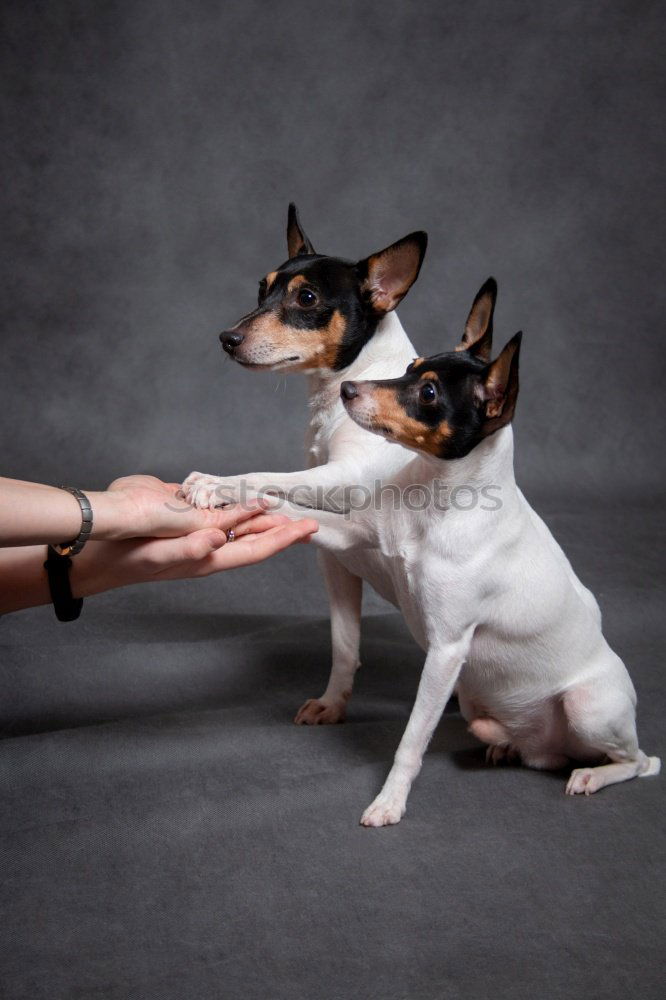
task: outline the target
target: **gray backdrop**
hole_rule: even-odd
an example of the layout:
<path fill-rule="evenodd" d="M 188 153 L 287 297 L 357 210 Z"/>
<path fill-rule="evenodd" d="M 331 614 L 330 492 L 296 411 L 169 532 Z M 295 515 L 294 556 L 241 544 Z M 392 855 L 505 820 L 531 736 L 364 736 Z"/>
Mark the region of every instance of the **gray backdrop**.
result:
<path fill-rule="evenodd" d="M 498 278 L 497 345 L 523 328 L 522 387 L 516 422 L 518 476 L 601 601 L 609 639 L 629 664 L 639 691 L 641 741 L 647 753 L 664 753 L 663 740 L 663 259 L 663 16 L 656 1 L 373 2 L 2 2 L 2 47 L 2 471 L 5 475 L 96 487 L 123 473 L 146 471 L 179 480 L 192 469 L 228 473 L 300 468 L 306 411 L 303 379 L 252 374 L 222 360 L 216 333 L 251 307 L 258 277 L 284 260 L 286 207 L 292 198 L 317 249 L 350 257 L 366 255 L 418 227 L 431 234 L 426 266 L 399 313 L 422 355 L 454 345 L 476 289 L 491 272 Z M 0 729 L 6 736 L 0 755 L 0 851 L 6 920 L 0 956 L 0 994 L 14 1000 L 237 998 L 451 1000 L 660 997 L 657 965 L 662 949 L 663 779 L 630 782 L 583 801 L 563 798 L 563 779 L 515 769 L 490 771 L 456 715 L 443 719 L 400 827 L 376 833 L 360 830 L 357 817 L 379 788 L 409 712 L 422 660 L 398 618 L 376 617 L 364 629 L 363 668 L 347 726 L 304 731 L 288 724 L 299 702 L 323 689 L 329 659 L 325 599 L 311 553 L 301 547 L 259 567 L 204 582 L 132 588 L 89 601 L 78 624 L 60 627 L 47 607 L 0 621 Z"/>
<path fill-rule="evenodd" d="M 70 3 L 4 3 L 3 61 L 4 181 L 1 193 L 3 352 L 1 369 L 3 468 L 6 475 L 98 487 L 120 474 L 144 470 L 179 480 L 192 470 L 232 473 L 300 468 L 305 417 L 305 379 L 244 372 L 223 358 L 216 334 L 253 305 L 258 277 L 285 259 L 286 204 L 293 198 L 317 250 L 359 258 L 418 227 L 429 231 L 430 245 L 421 276 L 399 312 L 421 354 L 438 352 L 455 344 L 475 291 L 491 272 L 499 281 L 496 344 L 524 329 L 521 397 L 516 424 L 519 479 L 543 509 L 581 497 L 603 507 L 619 498 L 652 501 L 663 488 L 662 429 L 664 283 L 661 270 L 663 125 L 658 104 L 663 20 L 657 3 L 440 2 L 232 3 Z M 280 594 L 306 611 L 325 606 L 312 560 L 300 553 L 235 580 L 235 593 L 256 592 L 270 572 Z M 291 585 L 295 569 L 310 581 L 307 589 Z"/>
<path fill-rule="evenodd" d="M 3 346 L 3 468 L 18 476 L 98 484 L 127 471 L 149 470 L 177 479 L 192 469 L 236 472 L 267 467 L 296 468 L 301 460 L 304 387 L 300 376 L 257 375 L 223 363 L 216 333 L 253 304 L 257 278 L 285 258 L 286 203 L 292 198 L 317 249 L 350 257 L 365 255 L 417 227 L 429 231 L 430 245 L 421 277 L 399 312 L 421 353 L 441 351 L 453 345 L 477 287 L 492 272 L 500 285 L 496 341 L 524 329 L 523 384 L 517 430 L 521 476 L 529 489 L 645 492 L 661 486 L 657 459 L 662 423 L 664 287 L 661 268 L 663 128 L 658 100 L 661 25 L 658 2 L 532 3 L 351 2 L 285 3 L 70 3 L 4 3 L 3 182 L 1 195 Z"/>

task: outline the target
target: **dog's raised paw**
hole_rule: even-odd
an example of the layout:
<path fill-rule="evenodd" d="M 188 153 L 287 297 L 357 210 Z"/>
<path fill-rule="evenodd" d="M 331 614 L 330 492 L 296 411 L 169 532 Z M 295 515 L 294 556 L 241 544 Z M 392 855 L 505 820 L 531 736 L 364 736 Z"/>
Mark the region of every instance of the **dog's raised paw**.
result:
<path fill-rule="evenodd" d="M 343 722 L 345 718 L 345 705 L 337 703 L 330 704 L 318 699 L 309 699 L 299 709 L 294 719 L 294 723 L 298 725 L 328 725 Z"/>
<path fill-rule="evenodd" d="M 362 816 L 360 822 L 362 826 L 376 828 L 399 823 L 405 812 L 406 806 L 405 802 L 401 799 L 395 799 L 385 798 L 380 795 L 374 801 L 365 811 Z"/>
<path fill-rule="evenodd" d="M 201 509 L 213 509 L 234 502 L 233 489 L 222 478 L 202 474 L 197 472 L 192 472 L 183 483 L 181 489 L 186 499 L 191 505 Z"/>

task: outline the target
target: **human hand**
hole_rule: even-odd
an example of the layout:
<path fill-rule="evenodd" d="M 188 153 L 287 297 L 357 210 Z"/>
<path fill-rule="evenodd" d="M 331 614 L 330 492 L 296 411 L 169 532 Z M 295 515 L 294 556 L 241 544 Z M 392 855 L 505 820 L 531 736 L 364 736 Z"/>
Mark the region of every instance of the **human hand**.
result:
<path fill-rule="evenodd" d="M 256 513 L 252 517 L 236 506 L 226 510 L 228 529 L 204 528 L 178 538 L 151 538 L 89 543 L 72 564 L 72 589 L 75 596 L 86 596 L 116 587 L 134 583 L 199 577 L 260 562 L 297 542 L 306 542 L 318 528 L 317 522 L 311 519 L 292 520 L 283 515 Z M 233 526 L 234 542 L 227 541 L 227 532 Z"/>
<path fill-rule="evenodd" d="M 205 528 L 183 538 L 171 539 L 152 539 L 136 547 L 132 558 L 140 559 L 149 572 L 152 579 L 170 579 L 205 576 L 224 570 L 238 568 L 260 562 L 297 542 L 307 542 L 318 529 L 318 523 L 311 519 L 292 520 L 284 515 L 264 514 L 247 520 L 234 529 L 234 543 L 228 542 L 225 532 Z"/>
<path fill-rule="evenodd" d="M 270 498 L 252 498 L 242 504 L 242 514 L 230 513 L 230 507 L 202 511 L 187 503 L 179 493 L 179 484 L 165 483 L 153 476 L 137 475 L 115 480 L 106 491 L 84 491 L 91 503 L 93 514 L 91 541 L 114 541 L 140 537 L 162 538 L 184 536 L 205 528 L 212 528 L 225 531 L 236 523 L 239 516 L 243 519 L 254 517 L 272 506 Z M 48 485 L 0 478 L 0 546 L 43 544 L 57 544 L 77 537 L 81 527 L 81 511 L 77 500 L 64 490 Z"/>
<path fill-rule="evenodd" d="M 88 492 L 95 518 L 91 539 L 71 562 L 70 579 L 73 597 L 84 597 L 127 584 L 201 576 L 262 561 L 298 541 L 307 541 L 319 526 L 314 519 L 290 520 L 286 515 L 265 513 L 272 500 L 259 498 L 215 510 L 199 511 L 178 500 L 178 484 L 166 484 L 151 476 L 134 476 L 116 480 L 106 492 Z M 80 524 L 80 510 L 70 495 L 63 490 L 49 486 L 0 478 L 0 509 L 10 513 L 0 523 L 0 571 L 0 614 L 50 602 L 48 581 L 43 570 L 44 544 L 75 536 Z M 227 540 L 230 529 L 234 531 L 233 545 Z"/>
<path fill-rule="evenodd" d="M 146 475 L 133 475 L 114 480 L 104 493 L 90 494 L 94 517 L 93 537 L 117 540 L 140 537 L 169 538 L 188 535 L 206 528 L 226 531 L 241 521 L 255 517 L 270 506 L 270 500 L 259 498 L 250 499 L 242 508 L 238 505 L 210 510 L 197 510 L 179 494 L 180 486 L 174 483 L 165 483 L 155 477 Z"/>

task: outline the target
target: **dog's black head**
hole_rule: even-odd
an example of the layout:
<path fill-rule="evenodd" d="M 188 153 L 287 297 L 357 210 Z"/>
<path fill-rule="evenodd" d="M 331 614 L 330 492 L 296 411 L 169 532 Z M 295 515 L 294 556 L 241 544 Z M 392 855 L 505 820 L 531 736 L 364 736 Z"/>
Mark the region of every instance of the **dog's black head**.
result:
<path fill-rule="evenodd" d="M 300 225 L 295 207 L 292 203 L 289 207 L 287 234 L 289 259 L 259 281 L 258 307 L 220 335 L 224 350 L 242 365 L 255 368 L 310 371 L 319 370 L 339 371 L 350 365 L 374 333 L 380 319 L 397 306 L 417 278 L 426 251 L 427 237 L 424 232 L 415 232 L 383 250 L 355 263 L 338 258 L 317 254 Z"/>
<path fill-rule="evenodd" d="M 519 388 L 518 368 L 521 333 L 517 333 L 508 343 L 495 361 L 491 362 L 492 326 L 497 287 L 491 277 L 477 294 L 466 324 L 462 341 L 454 351 L 425 359 L 417 357 L 401 378 L 379 381 L 343 382 L 341 389 L 342 400 L 349 415 L 362 427 L 410 448 L 444 459 L 463 458 L 483 439 L 509 423 L 513 417 Z"/>

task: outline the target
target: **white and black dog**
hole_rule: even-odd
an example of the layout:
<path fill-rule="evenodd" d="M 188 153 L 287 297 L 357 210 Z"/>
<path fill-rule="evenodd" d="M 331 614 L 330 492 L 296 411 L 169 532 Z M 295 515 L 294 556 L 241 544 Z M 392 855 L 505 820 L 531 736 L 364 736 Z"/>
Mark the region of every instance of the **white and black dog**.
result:
<path fill-rule="evenodd" d="M 521 333 L 512 338 L 494 362 L 490 361 L 491 340 L 486 330 L 475 343 L 465 340 L 456 351 L 415 362 L 400 379 L 344 383 L 341 389 L 347 412 L 359 425 L 419 454 L 394 480 L 403 493 L 417 483 L 431 498 L 461 488 L 478 494 L 491 486 L 500 503 L 458 506 L 432 503 L 419 510 L 399 504 L 356 514 L 353 545 L 374 544 L 389 565 L 399 605 L 415 638 L 427 653 L 414 709 L 384 787 L 362 818 L 364 825 L 377 826 L 399 822 L 430 736 L 454 688 L 471 732 L 486 744 L 492 762 L 511 756 L 536 769 L 560 770 L 575 761 L 589 765 L 572 770 L 565 789 L 569 794 L 592 793 L 609 784 L 660 772 L 660 760 L 639 750 L 635 721 L 636 694 L 626 668 L 602 635 L 600 610 L 593 595 L 580 583 L 562 550 L 517 487 L 514 476 L 512 422 L 518 394 L 518 367 Z"/>
<path fill-rule="evenodd" d="M 590 794 L 609 784 L 660 772 L 660 760 L 639 750 L 635 721 L 636 694 L 626 668 L 602 635 L 600 610 L 593 595 L 580 583 L 562 550 L 518 489 L 514 478 L 512 421 L 518 394 L 518 363 L 521 335 L 517 334 L 494 361 L 490 361 L 493 286 L 486 285 L 476 300 L 462 341 L 454 352 L 412 362 L 398 379 L 344 380 L 340 392 L 347 413 L 360 426 L 388 443 L 418 453 L 391 479 L 395 492 L 387 503 L 384 482 L 380 501 L 350 517 L 324 510 L 308 511 L 321 525 L 313 541 L 344 560 L 351 554 L 372 570 L 363 574 L 402 611 L 413 636 L 427 654 L 413 710 L 384 787 L 360 820 L 365 826 L 382 826 L 399 822 L 429 739 L 454 688 L 471 732 L 488 746 L 488 759 L 514 758 L 533 768 L 559 770 L 577 761 L 565 787 L 568 794 Z M 458 488 L 498 497 L 500 502 L 460 506 L 440 501 Z M 432 501 L 418 505 L 397 502 L 417 485 Z"/>
<path fill-rule="evenodd" d="M 310 373 L 310 417 L 307 440 L 309 469 L 290 473 L 267 472 L 231 477 L 191 473 L 182 486 L 187 497 L 199 507 L 214 506 L 227 497 L 239 498 L 238 489 L 260 490 L 289 496 L 306 505 L 319 508 L 331 502 L 344 503 L 344 488 L 363 486 L 373 490 L 376 482 L 391 477 L 413 457 L 407 450 L 396 448 L 364 430 L 346 416 L 339 390 L 344 380 L 392 377 L 401 373 L 416 354 L 394 310 L 417 278 L 426 250 L 427 235 L 419 231 L 356 263 L 316 253 L 300 225 L 294 204 L 289 206 L 287 233 L 289 259 L 259 281 L 258 307 L 220 335 L 223 348 L 240 365 L 260 370 Z M 323 696 L 305 701 L 295 717 L 298 724 L 329 724 L 343 720 L 359 661 L 362 579 L 368 579 L 381 593 L 381 570 L 375 571 L 373 554 L 348 551 L 337 556 L 323 549 L 319 555 L 331 606 L 332 670 Z"/>

